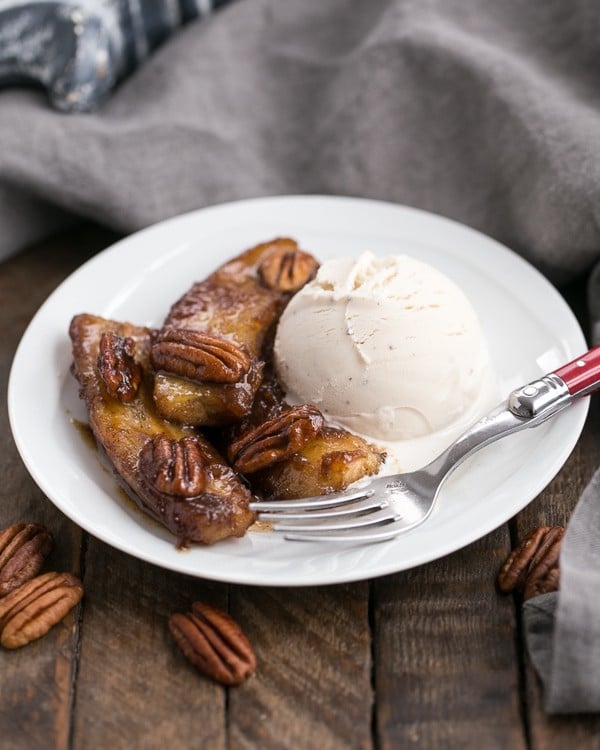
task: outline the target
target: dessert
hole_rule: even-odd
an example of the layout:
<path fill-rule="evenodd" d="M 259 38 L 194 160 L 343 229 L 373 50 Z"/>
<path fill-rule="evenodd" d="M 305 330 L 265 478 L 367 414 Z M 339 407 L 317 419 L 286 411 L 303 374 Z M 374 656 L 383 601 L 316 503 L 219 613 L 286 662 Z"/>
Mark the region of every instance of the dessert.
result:
<path fill-rule="evenodd" d="M 149 329 L 81 313 L 73 318 L 69 331 L 73 348 L 73 373 L 80 385 L 80 395 L 86 403 L 90 425 L 95 438 L 127 490 L 145 511 L 168 528 L 181 543 L 194 542 L 210 543 L 229 537 L 243 535 L 255 518 L 249 508 L 250 492 L 241 480 L 206 439 L 191 427 L 167 421 L 157 413 L 152 400 L 152 372 L 149 361 L 152 333 Z"/>
<path fill-rule="evenodd" d="M 74 317 L 70 325 L 74 374 L 87 407 L 92 432 L 124 486 L 142 508 L 168 528 L 182 542 L 209 543 L 244 534 L 255 518 L 248 505 L 252 496 L 273 500 L 315 496 L 343 489 L 366 476 L 414 468 L 434 457 L 489 406 L 495 392 L 493 373 L 479 321 L 465 294 L 440 272 L 407 256 L 380 259 L 368 253 L 355 260 L 340 259 L 321 266 L 292 239 L 278 238 L 246 250 L 197 283 L 175 302 L 159 331 L 83 313 Z"/>
<path fill-rule="evenodd" d="M 274 346 L 274 361 L 278 377 L 291 403 L 311 402 L 322 411 L 328 421 L 379 442 L 388 452 L 387 471 L 409 471 L 429 462 L 497 401 L 496 385 L 486 344 L 477 315 L 463 292 L 437 269 L 407 256 L 379 258 L 367 252 L 357 259 L 335 259 L 322 265 L 316 277 L 294 296 L 280 319 Z"/>
<path fill-rule="evenodd" d="M 262 377 L 263 362 L 260 354 L 289 297 L 316 273 L 318 263 L 311 255 L 301 250 L 293 239 L 278 238 L 253 247 L 220 267 L 203 281 L 196 282 L 172 307 L 151 349 L 151 361 L 156 373 L 153 390 L 156 407 L 165 418 L 189 425 L 218 426 L 240 419 L 249 412 Z"/>
<path fill-rule="evenodd" d="M 252 495 L 284 498 L 313 495 L 346 487 L 360 477 L 378 472 L 382 452 L 346 430 L 328 427 L 319 411 L 314 406 L 288 407 L 271 375 L 264 377 L 265 361 L 269 372 L 275 322 L 293 294 L 314 275 L 319 263 L 292 240 L 281 238 L 254 247 L 220 267 L 204 281 L 195 283 L 173 306 L 160 331 L 83 313 L 74 317 L 69 328 L 73 353 L 72 372 L 80 384 L 80 394 L 87 407 L 92 433 L 128 493 L 150 514 L 175 534 L 181 543 L 194 542 L 211 543 L 229 537 L 243 535 L 255 518 L 248 505 Z M 215 446 L 229 452 L 232 469 Z"/>

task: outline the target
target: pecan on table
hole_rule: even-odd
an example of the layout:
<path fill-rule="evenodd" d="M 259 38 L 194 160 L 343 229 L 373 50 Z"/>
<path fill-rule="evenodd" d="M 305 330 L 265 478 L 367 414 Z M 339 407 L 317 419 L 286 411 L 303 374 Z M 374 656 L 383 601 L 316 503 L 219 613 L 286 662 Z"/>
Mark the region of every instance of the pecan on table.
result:
<path fill-rule="evenodd" d="M 235 469 L 243 473 L 251 473 L 265 468 L 290 457 L 296 453 L 320 432 L 324 425 L 324 418 L 320 411 L 314 406 L 306 404 L 289 408 L 261 425 L 244 433 L 230 443 L 228 450 L 228 457 Z"/>
<path fill-rule="evenodd" d="M 10 526 L 0 532 L 0 598 L 38 574 L 42 567 L 44 560 L 51 550 L 53 541 L 50 532 L 41 525 L 32 523 L 25 524 L 19 523 Z"/>
<path fill-rule="evenodd" d="M 268 288 L 285 293 L 294 293 L 315 277 L 320 264 L 311 254 L 299 249 L 297 243 L 293 240 L 285 238 L 280 238 L 273 243 L 273 250 L 264 257 L 259 265 L 258 272 L 262 281 Z"/>
<path fill-rule="evenodd" d="M 102 334 L 99 345 L 99 351 L 97 363 L 99 374 L 110 396 L 117 399 L 123 403 L 131 403 L 135 398 L 142 380 L 142 367 L 135 359 L 135 341 L 130 337 L 123 337 L 111 331 Z"/>
<path fill-rule="evenodd" d="M 151 361 L 155 368 L 199 382 L 228 383 L 236 383 L 249 371 L 252 363 L 250 357 L 242 348 L 227 340 L 199 331 L 172 328 L 164 330 L 151 347 Z"/>
<path fill-rule="evenodd" d="M 540 594 L 558 590 L 559 584 L 559 558 L 561 542 L 565 532 L 564 526 L 542 526 L 535 529 L 511 552 L 498 574 L 498 587 L 504 594 L 515 590 L 522 592 L 524 600 Z"/>
<path fill-rule="evenodd" d="M 82 598 L 83 589 L 79 580 L 71 574 L 51 572 L 33 578 L 11 592 L 0 600 L 0 644 L 9 649 L 19 648 L 44 635 L 55 625 L 63 619 L 66 615 Z"/>
<path fill-rule="evenodd" d="M 256 668 L 256 657 L 249 641 L 237 623 L 226 613 L 212 606 L 202 602 L 194 602 L 191 607 L 192 611 L 186 614 L 176 613 L 169 618 L 169 629 L 178 646 L 188 661 L 204 674 L 222 684 L 231 686 L 240 684 L 253 674 Z"/>

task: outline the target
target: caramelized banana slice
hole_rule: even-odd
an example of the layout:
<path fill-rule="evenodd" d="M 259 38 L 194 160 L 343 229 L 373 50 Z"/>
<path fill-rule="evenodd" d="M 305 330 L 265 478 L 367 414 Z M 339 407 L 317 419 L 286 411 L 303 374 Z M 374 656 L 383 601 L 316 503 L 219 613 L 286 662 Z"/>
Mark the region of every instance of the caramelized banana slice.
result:
<path fill-rule="evenodd" d="M 290 296 L 315 275 L 319 263 L 310 255 L 299 249 L 295 240 L 279 238 L 251 248 L 219 268 L 205 280 L 197 283 L 173 305 L 151 350 L 151 361 L 157 372 L 153 392 L 157 409 L 165 417 L 185 424 L 215 426 L 226 424 L 240 419 L 249 412 L 262 378 L 263 364 L 260 357 L 265 343 L 273 333 L 274 326 Z"/>
<path fill-rule="evenodd" d="M 306 443 L 304 447 L 290 457 L 252 475 L 253 484 L 263 497 L 270 499 L 288 499 L 314 496 L 344 489 L 357 480 L 377 473 L 385 456 L 362 438 L 342 429 L 338 429 L 326 426 L 320 434 Z"/>
<path fill-rule="evenodd" d="M 273 377 L 269 375 L 258 390 L 251 414 L 239 425 L 229 430 L 226 440 L 228 458 L 236 470 L 248 476 L 253 489 L 257 494 L 270 499 L 287 499 L 314 496 L 344 489 L 357 480 L 378 473 L 385 455 L 362 438 L 343 429 L 327 426 L 321 412 L 313 405 L 288 406 L 284 403 L 281 390 Z"/>
<path fill-rule="evenodd" d="M 210 543 L 232 536 L 242 536 L 255 517 L 248 507 L 250 493 L 209 442 L 190 428 L 170 423 L 157 414 L 151 395 L 152 383 L 148 376 L 152 333 L 149 329 L 83 314 L 73 318 L 69 329 L 73 350 L 73 373 L 80 385 L 80 396 L 85 401 L 93 434 L 128 491 L 147 512 L 167 527 L 181 541 Z"/>

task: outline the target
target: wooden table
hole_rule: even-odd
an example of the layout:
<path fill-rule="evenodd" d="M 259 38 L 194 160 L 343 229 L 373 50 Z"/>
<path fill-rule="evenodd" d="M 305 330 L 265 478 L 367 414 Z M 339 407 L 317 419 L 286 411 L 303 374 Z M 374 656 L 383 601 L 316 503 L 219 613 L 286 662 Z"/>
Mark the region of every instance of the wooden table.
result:
<path fill-rule="evenodd" d="M 600 460 L 600 404 L 595 399 L 583 433 L 570 459 L 549 487 L 517 517 L 467 548 L 420 568 L 354 584 L 307 588 L 269 588 L 219 584 L 169 572 L 116 551 L 79 529 L 53 506 L 30 478 L 17 453 L 9 431 L 5 394 L 11 361 L 20 336 L 43 299 L 76 267 L 116 238 L 104 231 L 86 224 L 0 264 L 0 381 L 2 397 L 0 401 L 0 528 L 19 521 L 37 521 L 50 527 L 56 543 L 46 567 L 50 570 L 70 571 L 82 578 L 85 589 L 84 603 L 44 638 L 16 651 L 0 650 L 0 748 L 78 748 L 82 750 L 176 748 L 239 749 L 464 748 L 514 750 L 525 748 L 600 748 L 600 717 L 549 718 L 543 713 L 541 689 L 524 648 L 519 601 L 496 593 L 496 572 L 516 541 L 538 524 L 565 524 L 580 494 Z M 184 610 L 197 598 L 229 609 L 248 634 L 260 661 L 256 675 L 241 687 L 228 690 L 202 677 L 182 659 L 166 628 L 168 614 Z M 563 290 L 580 317 L 584 315 L 582 283 Z"/>

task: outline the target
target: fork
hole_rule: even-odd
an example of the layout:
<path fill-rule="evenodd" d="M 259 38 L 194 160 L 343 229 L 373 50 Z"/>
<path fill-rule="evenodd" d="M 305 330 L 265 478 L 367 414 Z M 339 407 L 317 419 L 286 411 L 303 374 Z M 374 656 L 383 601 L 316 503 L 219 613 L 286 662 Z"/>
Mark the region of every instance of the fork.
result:
<path fill-rule="evenodd" d="M 251 509 L 258 512 L 258 520 L 272 522 L 273 531 L 283 532 L 287 540 L 365 543 L 386 541 L 419 526 L 431 515 L 444 482 L 463 461 L 477 451 L 501 438 L 527 428 L 536 427 L 557 414 L 578 399 L 600 388 L 600 346 L 596 346 L 581 357 L 511 392 L 506 400 L 477 422 L 436 458 L 422 469 L 408 473 L 373 478 L 342 492 L 295 500 L 257 501 L 250 504 Z"/>

